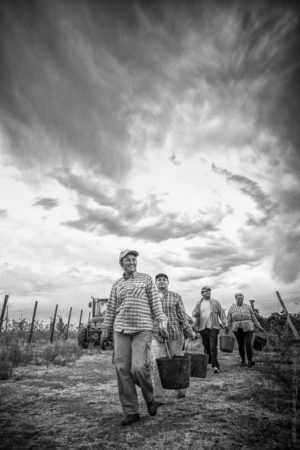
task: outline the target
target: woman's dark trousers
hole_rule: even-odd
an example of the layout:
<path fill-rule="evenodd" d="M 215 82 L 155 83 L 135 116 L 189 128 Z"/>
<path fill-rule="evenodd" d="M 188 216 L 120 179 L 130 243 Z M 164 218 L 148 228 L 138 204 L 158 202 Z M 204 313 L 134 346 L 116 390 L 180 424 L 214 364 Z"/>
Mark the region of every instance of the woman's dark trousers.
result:
<path fill-rule="evenodd" d="M 251 362 L 253 357 L 252 341 L 253 337 L 253 331 L 246 331 L 244 332 L 242 328 L 238 328 L 238 330 L 234 332 L 235 335 L 237 340 L 239 352 L 241 358 L 241 362 L 244 363 L 245 361 L 245 348 L 248 361 L 249 362 Z"/>

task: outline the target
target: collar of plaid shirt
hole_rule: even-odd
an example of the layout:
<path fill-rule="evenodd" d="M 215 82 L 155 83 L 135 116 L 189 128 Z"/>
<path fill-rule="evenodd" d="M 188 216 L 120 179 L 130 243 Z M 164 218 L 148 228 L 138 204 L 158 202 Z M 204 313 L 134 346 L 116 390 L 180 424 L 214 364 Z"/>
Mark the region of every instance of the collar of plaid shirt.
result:
<path fill-rule="evenodd" d="M 163 295 L 164 296 L 168 293 L 168 289 L 166 288 L 167 289 L 162 290 L 164 291 L 158 290 L 159 294 Z"/>
<path fill-rule="evenodd" d="M 129 275 L 125 273 L 127 272 L 124 272 L 123 274 L 123 278 L 127 280 L 127 279 L 134 278 L 136 276 L 137 272 L 136 271 L 133 273 Z"/>

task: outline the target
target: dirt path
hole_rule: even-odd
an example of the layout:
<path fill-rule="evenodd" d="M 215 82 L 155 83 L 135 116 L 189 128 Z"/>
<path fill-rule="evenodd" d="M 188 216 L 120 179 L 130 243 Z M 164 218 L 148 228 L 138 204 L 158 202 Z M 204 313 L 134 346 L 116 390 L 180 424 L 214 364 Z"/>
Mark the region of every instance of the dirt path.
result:
<path fill-rule="evenodd" d="M 20 449 L 152 449 L 215 449 L 292 449 L 292 438 L 291 423 L 292 419 L 291 398 L 272 382 L 265 380 L 258 370 L 259 363 L 252 369 L 239 367 L 237 354 L 220 354 L 221 372 L 215 375 L 210 371 L 205 379 L 191 378 L 191 383 L 185 399 L 176 399 L 173 391 L 168 391 L 168 404 L 160 408 L 157 416 L 152 418 L 148 415 L 142 397 L 140 400 L 142 421 L 129 427 L 123 427 L 119 425 L 122 416 L 117 391 L 116 377 L 111 360 L 111 351 L 100 353 L 96 351 L 88 351 L 71 366 L 60 367 L 54 366 L 44 367 L 31 366 L 18 368 L 15 372 L 14 378 L 7 381 L 0 381 L 0 434 L 0 448 L 9 450 Z"/>

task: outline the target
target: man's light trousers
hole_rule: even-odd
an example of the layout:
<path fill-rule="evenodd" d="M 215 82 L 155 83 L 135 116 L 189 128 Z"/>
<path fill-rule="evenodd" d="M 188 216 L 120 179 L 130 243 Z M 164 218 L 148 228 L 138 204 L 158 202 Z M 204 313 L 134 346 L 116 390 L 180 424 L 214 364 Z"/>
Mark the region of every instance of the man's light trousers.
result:
<path fill-rule="evenodd" d="M 139 413 L 138 396 L 137 397 L 136 384 L 140 387 L 144 398 L 146 402 L 153 400 L 153 387 L 151 379 L 150 367 L 151 359 L 151 344 L 153 332 L 151 330 L 147 330 L 132 334 L 126 334 L 118 332 L 114 332 L 114 361 L 116 369 L 120 402 L 125 416 L 133 414 Z"/>

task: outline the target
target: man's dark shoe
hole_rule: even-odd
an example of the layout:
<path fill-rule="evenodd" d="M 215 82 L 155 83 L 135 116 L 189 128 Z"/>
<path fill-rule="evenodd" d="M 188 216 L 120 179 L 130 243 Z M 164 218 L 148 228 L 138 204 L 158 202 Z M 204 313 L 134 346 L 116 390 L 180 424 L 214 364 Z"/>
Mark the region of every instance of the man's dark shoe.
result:
<path fill-rule="evenodd" d="M 157 414 L 157 410 L 158 406 L 157 407 L 157 403 L 154 399 L 151 401 L 147 402 L 147 409 L 150 416 L 155 416 Z"/>
<path fill-rule="evenodd" d="M 249 361 L 248 364 L 249 369 L 250 368 L 254 366 L 255 365 L 255 361 Z"/>
<path fill-rule="evenodd" d="M 140 421 L 140 416 L 137 412 L 137 414 L 134 414 L 126 416 L 121 422 L 121 425 L 124 426 L 130 425 L 136 422 Z"/>
<path fill-rule="evenodd" d="M 240 367 L 245 367 L 247 364 L 245 362 L 241 362 L 240 365 Z"/>

